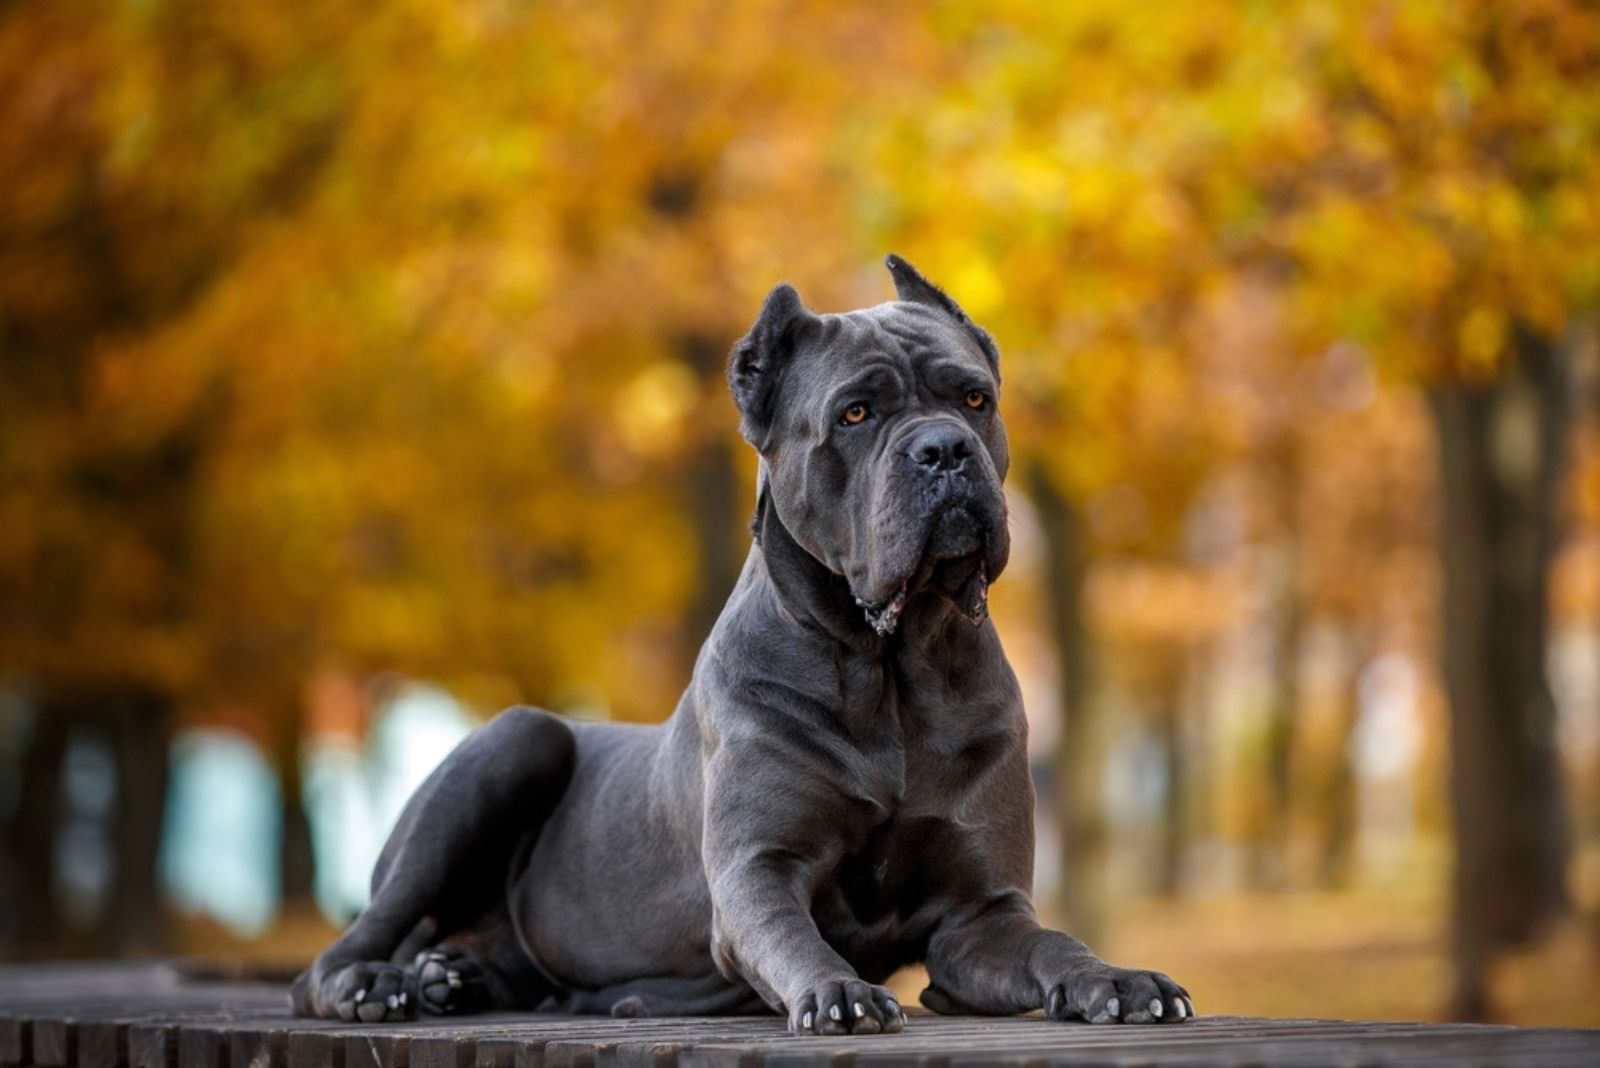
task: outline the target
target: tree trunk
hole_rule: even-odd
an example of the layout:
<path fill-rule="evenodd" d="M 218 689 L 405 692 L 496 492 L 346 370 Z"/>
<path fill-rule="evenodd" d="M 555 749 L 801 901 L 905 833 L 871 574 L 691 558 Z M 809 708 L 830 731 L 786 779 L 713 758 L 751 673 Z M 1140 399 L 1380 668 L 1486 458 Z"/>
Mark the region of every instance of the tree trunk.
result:
<path fill-rule="evenodd" d="M 100 956 L 160 953 L 164 948 L 157 866 L 166 795 L 168 760 L 167 701 L 149 691 L 136 687 L 50 693 L 39 704 L 12 835 L 21 878 L 17 900 L 16 956 L 26 960 L 78 954 Z M 57 897 L 58 834 L 67 811 L 63 780 L 64 758 L 75 736 L 83 730 L 99 732 L 108 742 L 114 762 L 115 793 L 105 830 L 110 843 L 110 878 L 105 907 L 87 928 L 70 928 Z"/>
<path fill-rule="evenodd" d="M 1516 362 L 1492 387 L 1441 386 L 1429 397 L 1437 430 L 1442 494 L 1441 541 L 1444 587 L 1442 660 L 1451 718 L 1451 795 L 1456 831 L 1452 944 L 1457 972 L 1451 1010 L 1457 1017 L 1477 1019 L 1489 1014 L 1484 973 L 1496 949 L 1522 941 L 1565 902 L 1563 878 L 1567 847 L 1554 738 L 1554 707 L 1546 676 L 1547 572 L 1556 542 L 1555 502 L 1567 422 L 1563 358 L 1550 343 L 1518 332 Z"/>
<path fill-rule="evenodd" d="M 1355 871 L 1357 827 L 1357 804 L 1355 770 L 1351 758 L 1351 747 L 1361 709 L 1358 689 L 1360 672 L 1365 659 L 1366 645 L 1352 637 L 1345 642 L 1341 666 L 1342 674 L 1339 693 L 1338 732 L 1334 749 L 1328 756 L 1330 763 L 1325 770 L 1319 817 L 1321 831 L 1317 875 L 1319 886 L 1326 890 L 1341 890 L 1349 885 Z"/>
<path fill-rule="evenodd" d="M 1285 519 L 1286 529 L 1274 584 L 1277 605 L 1273 660 L 1273 688 L 1266 729 L 1266 751 L 1268 802 L 1259 837 L 1252 845 L 1246 874 L 1252 886 L 1258 889 L 1280 890 L 1287 884 L 1291 818 L 1295 801 L 1292 767 L 1301 694 L 1299 674 L 1303 621 L 1300 585 L 1300 546 L 1291 515 Z M 1275 479 L 1275 493 L 1292 502 L 1294 490 L 1290 473 Z M 1292 512 L 1292 503 L 1284 506 Z"/>
<path fill-rule="evenodd" d="M 1292 771 L 1301 698 L 1300 659 L 1304 625 L 1302 578 L 1303 560 L 1298 510 L 1301 475 L 1300 444 L 1296 436 L 1286 430 L 1261 458 L 1262 476 L 1277 535 L 1268 580 L 1272 597 L 1273 651 L 1272 692 L 1265 725 L 1266 805 L 1252 837 L 1246 863 L 1246 877 L 1252 888 L 1278 891 L 1287 885 L 1291 822 L 1296 799 Z"/>
<path fill-rule="evenodd" d="M 68 736 L 68 724 L 50 708 L 34 705 L 31 735 L 23 753 L 19 794 L 8 829 L 8 853 L 15 866 L 8 876 L 15 894 L 12 910 L 14 918 L 13 949 L 16 960 L 40 959 L 58 952 L 63 924 L 53 889 L 55 832 L 61 815 L 61 777 Z"/>
<path fill-rule="evenodd" d="M 105 706 L 105 724 L 113 740 L 117 773 L 116 811 L 114 815 L 115 868 L 111 903 L 107 913 L 103 940 L 118 956 L 155 955 L 164 951 L 164 912 L 158 884 L 158 862 L 169 775 L 168 701 L 153 694 L 136 690 Z"/>
<path fill-rule="evenodd" d="M 1028 490 L 1037 510 L 1045 546 L 1046 580 L 1045 598 L 1060 672 L 1061 731 L 1054 756 L 1055 788 L 1051 802 L 1062 837 L 1062 872 L 1057 891 L 1058 912 L 1073 934 L 1094 945 L 1104 931 L 1106 835 L 1101 804 L 1101 764 L 1093 708 L 1092 654 L 1082 609 L 1082 595 L 1086 566 L 1081 517 L 1052 483 L 1047 472 L 1037 464 L 1028 471 Z"/>
<path fill-rule="evenodd" d="M 726 433 L 704 435 L 684 475 L 683 495 L 694 530 L 699 567 L 694 598 L 688 609 L 685 624 L 685 647 L 691 659 L 709 635 L 742 569 L 748 536 L 741 526 L 739 510 L 742 489 L 736 449 Z M 710 383 L 712 389 L 720 388 L 726 349 L 703 335 L 691 335 L 681 340 L 679 349 L 702 382 Z"/>
<path fill-rule="evenodd" d="M 302 740 L 308 737 L 307 723 L 294 714 L 285 714 L 277 718 L 286 728 L 279 731 L 268 754 L 272 759 L 280 787 L 279 889 L 281 894 L 281 911 L 292 916 L 299 908 L 314 909 L 315 873 L 315 854 L 309 815 L 306 810 L 301 764 Z"/>
<path fill-rule="evenodd" d="M 743 564 L 746 535 L 741 528 L 738 504 L 741 498 L 739 471 L 733 449 L 724 442 L 705 442 L 685 476 L 684 493 L 694 531 L 700 572 L 686 622 L 685 647 L 692 657 L 709 634 L 734 587 Z"/>
<path fill-rule="evenodd" d="M 1157 889 L 1163 896 L 1176 897 L 1182 888 L 1183 862 L 1188 840 L 1186 793 L 1188 789 L 1189 773 L 1183 726 L 1184 720 L 1180 678 L 1173 680 L 1162 695 L 1163 704 L 1158 710 L 1160 735 L 1166 775 L 1165 792 L 1163 800 L 1161 847 L 1157 876 Z"/>

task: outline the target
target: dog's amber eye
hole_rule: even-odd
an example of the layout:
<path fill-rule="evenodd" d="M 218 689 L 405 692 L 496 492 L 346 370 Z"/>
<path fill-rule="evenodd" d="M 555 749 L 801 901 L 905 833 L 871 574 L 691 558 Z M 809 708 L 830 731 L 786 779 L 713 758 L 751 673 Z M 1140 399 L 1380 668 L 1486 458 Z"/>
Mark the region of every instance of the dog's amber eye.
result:
<path fill-rule="evenodd" d="M 856 403 L 847 408 L 841 417 L 841 422 L 846 425 L 855 425 L 864 421 L 869 414 L 866 405 Z"/>
<path fill-rule="evenodd" d="M 966 393 L 965 398 L 965 403 L 969 408 L 976 409 L 980 409 L 985 405 L 987 398 L 983 392 L 976 390 L 971 390 Z"/>

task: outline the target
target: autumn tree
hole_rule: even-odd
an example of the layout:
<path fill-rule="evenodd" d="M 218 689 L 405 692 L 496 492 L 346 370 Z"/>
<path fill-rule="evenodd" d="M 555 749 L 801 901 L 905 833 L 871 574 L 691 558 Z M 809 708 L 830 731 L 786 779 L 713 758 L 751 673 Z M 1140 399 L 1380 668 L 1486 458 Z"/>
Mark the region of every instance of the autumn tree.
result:
<path fill-rule="evenodd" d="M 940 103 L 882 146 L 884 216 L 903 224 L 936 199 L 979 221 L 959 231 L 960 253 L 1012 285 L 1006 304 L 1041 309 L 1010 320 L 1025 391 L 1054 380 L 1096 400 L 1088 365 L 1155 360 L 1177 350 L 1192 298 L 1229 278 L 1269 278 L 1294 345 L 1312 355 L 1339 341 L 1361 346 L 1386 380 L 1419 383 L 1431 396 L 1443 504 L 1438 536 L 1445 577 L 1443 667 L 1452 707 L 1452 791 L 1457 831 L 1454 937 L 1458 1013 L 1483 1014 L 1482 972 L 1495 947 L 1530 933 L 1562 900 L 1563 828 L 1544 668 L 1547 570 L 1556 537 L 1552 504 L 1564 453 L 1566 346 L 1600 299 L 1600 269 L 1594 256 L 1600 152 L 1600 21 L 1585 4 L 1423 3 L 1345 6 L 1293 4 L 1254 9 L 1206 2 L 1131 6 L 1013 4 L 987 16 L 952 6 L 936 22 L 964 64 Z M 1120 352 L 1104 345 L 1106 322 L 1124 322 Z M 909 173 L 937 176 L 926 196 Z"/>
<path fill-rule="evenodd" d="M 1549 569 L 1558 538 L 1555 507 L 1570 419 L 1570 356 L 1576 329 L 1600 307 L 1600 268 L 1591 252 L 1600 226 L 1600 18 L 1585 5 L 1558 3 L 1522 6 L 1484 2 L 1347 14 L 1304 33 L 1301 56 L 1315 76 L 1315 109 L 1326 140 L 1301 182 L 1283 245 L 1304 272 L 1297 311 L 1312 330 L 1335 328 L 1371 346 L 1382 361 L 1427 384 L 1436 432 L 1441 496 L 1440 547 L 1444 578 L 1443 670 L 1452 710 L 1452 796 L 1457 829 L 1453 937 L 1458 969 L 1454 1011 L 1473 1017 L 1486 1012 L 1483 971 L 1496 947 L 1529 937 L 1564 900 L 1565 826 L 1554 740 L 1554 708 L 1546 673 Z"/>
<path fill-rule="evenodd" d="M 8 9 L 0 23 L 8 168 L 0 178 L 0 312 L 6 388 L 0 402 L 1 669 L 39 711 L 11 854 L 31 871 L 49 870 L 62 750 L 86 722 L 144 742 L 139 765 L 123 763 L 120 841 L 139 853 L 119 863 L 118 924 L 149 932 L 166 737 L 175 723 L 217 720 L 221 708 L 270 752 L 296 809 L 303 689 L 317 672 L 396 670 L 445 680 L 482 709 L 520 699 L 650 720 L 666 715 L 743 557 L 752 477 L 722 380 L 722 359 L 773 283 L 788 276 L 822 309 L 854 300 L 864 253 L 850 236 L 830 123 L 856 96 L 919 70 L 918 33 L 898 29 L 896 9 L 851 15 L 822 4 L 553 4 L 491 11 L 442 2 L 392 7 L 291 3 L 244 10 L 176 0 L 109 11 L 90 3 Z M 48 889 L 24 905 L 24 929 L 52 944 Z"/>

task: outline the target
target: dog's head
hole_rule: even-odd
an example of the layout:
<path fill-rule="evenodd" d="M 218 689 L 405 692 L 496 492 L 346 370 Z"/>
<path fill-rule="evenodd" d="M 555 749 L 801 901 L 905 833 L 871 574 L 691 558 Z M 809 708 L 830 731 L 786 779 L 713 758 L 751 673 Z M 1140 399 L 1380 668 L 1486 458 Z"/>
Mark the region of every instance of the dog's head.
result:
<path fill-rule="evenodd" d="M 886 260 L 900 300 L 844 314 L 814 315 L 786 283 L 771 291 L 749 333 L 732 349 L 729 381 L 741 414 L 742 432 L 763 457 L 771 505 L 798 544 L 846 581 L 870 623 L 882 634 L 892 633 L 908 595 L 927 588 L 951 598 L 976 624 L 986 618 L 987 586 L 1003 570 L 1010 550 L 1002 485 L 1009 461 L 1006 433 L 1000 415 L 998 353 L 989 335 L 970 320 L 954 301 L 904 261 L 892 255 Z"/>

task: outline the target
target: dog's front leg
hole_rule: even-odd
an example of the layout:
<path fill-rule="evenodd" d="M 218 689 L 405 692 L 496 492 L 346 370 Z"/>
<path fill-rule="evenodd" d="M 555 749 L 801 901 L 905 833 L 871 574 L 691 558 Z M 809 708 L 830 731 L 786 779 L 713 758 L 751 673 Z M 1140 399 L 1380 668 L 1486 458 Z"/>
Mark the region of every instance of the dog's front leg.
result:
<path fill-rule="evenodd" d="M 1186 990 L 1160 972 L 1115 967 L 1101 960 L 1079 940 L 1039 925 L 1031 904 L 1020 891 L 1010 891 L 970 909 L 951 911 L 930 941 L 927 963 L 931 985 L 921 995 L 924 1005 L 940 1013 L 972 1012 L 1009 1015 L 1041 1008 L 1053 1019 L 1113 1023 L 1179 1022 L 1195 1015 Z"/>
<path fill-rule="evenodd" d="M 713 919 L 713 950 L 718 967 L 727 978 L 743 977 L 773 1006 L 782 1006 L 793 1032 L 828 1035 L 865 1034 L 902 1030 L 905 1016 L 890 990 L 861 980 L 853 968 L 825 942 L 810 914 L 806 875 L 802 864 L 791 857 L 762 855 L 726 866 L 712 879 Z"/>
<path fill-rule="evenodd" d="M 786 1013 L 791 1031 L 809 1034 L 864 1034 L 899 1030 L 905 1025 L 902 1010 L 889 989 L 863 981 L 852 966 L 827 943 L 810 912 L 817 886 L 839 864 L 853 820 L 843 789 L 816 772 L 808 751 L 796 754 L 792 763 L 763 738 L 729 732 L 706 764 L 702 857 L 712 904 L 711 946 L 717 969 L 728 979 L 748 982 L 769 1005 Z"/>

